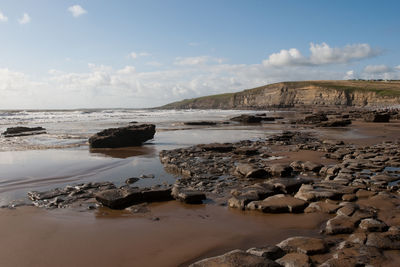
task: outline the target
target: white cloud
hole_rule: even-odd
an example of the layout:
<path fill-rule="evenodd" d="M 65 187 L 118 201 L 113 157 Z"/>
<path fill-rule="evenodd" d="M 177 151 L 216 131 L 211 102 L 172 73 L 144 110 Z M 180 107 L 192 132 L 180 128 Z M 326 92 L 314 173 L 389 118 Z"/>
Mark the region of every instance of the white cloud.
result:
<path fill-rule="evenodd" d="M 139 57 L 144 57 L 151 56 L 151 53 L 145 52 L 132 52 L 129 54 L 129 58 L 133 59 L 137 59 Z"/>
<path fill-rule="evenodd" d="M 376 74 L 390 72 L 392 71 L 390 67 L 387 66 L 382 64 L 383 65 L 367 65 L 364 69 L 364 71 L 365 73 Z"/>
<path fill-rule="evenodd" d="M 354 70 L 350 70 L 346 72 L 346 74 L 343 79 L 346 80 L 355 79 L 355 74 Z"/>
<path fill-rule="evenodd" d="M 373 57 L 379 54 L 379 50 L 371 48 L 369 44 L 351 44 L 341 48 L 335 47 L 331 47 L 325 43 L 318 44 L 310 43 L 310 57 L 305 57 L 297 48 L 292 48 L 288 50 L 283 49 L 278 53 L 271 54 L 268 59 L 264 60 L 263 64 L 267 66 L 310 66 L 334 64 L 341 64 Z"/>
<path fill-rule="evenodd" d="M 31 17 L 28 15 L 30 14 L 24 13 L 22 17 L 19 19 L 18 20 L 19 24 L 26 24 L 31 22 Z"/>
<path fill-rule="evenodd" d="M 68 8 L 68 10 L 74 17 L 78 17 L 87 13 L 87 12 L 84 8 L 79 5 L 73 5 Z"/>
<path fill-rule="evenodd" d="M 8 17 L 6 16 L 0 11 L 0 22 L 7 22 L 8 21 Z"/>
<path fill-rule="evenodd" d="M 400 70 L 399 66 L 392 67 L 382 64 L 380 65 L 368 65 L 364 68 L 362 74 L 361 72 L 361 77 L 364 79 L 380 79 L 389 80 L 393 79 L 397 80 L 400 79 Z"/>
<path fill-rule="evenodd" d="M 295 48 L 292 48 L 288 50 L 282 50 L 278 53 L 274 53 L 270 55 L 268 59 L 263 61 L 264 66 L 265 65 L 280 66 L 287 66 L 304 65 L 308 65 L 310 64 L 308 59 L 307 59 L 301 54 L 299 50 Z"/>
<path fill-rule="evenodd" d="M 224 60 L 221 58 L 216 58 L 208 56 L 199 56 L 195 57 L 177 57 L 174 62 L 174 65 L 185 66 L 191 66 L 204 65 L 210 63 L 216 63 L 221 64 Z"/>

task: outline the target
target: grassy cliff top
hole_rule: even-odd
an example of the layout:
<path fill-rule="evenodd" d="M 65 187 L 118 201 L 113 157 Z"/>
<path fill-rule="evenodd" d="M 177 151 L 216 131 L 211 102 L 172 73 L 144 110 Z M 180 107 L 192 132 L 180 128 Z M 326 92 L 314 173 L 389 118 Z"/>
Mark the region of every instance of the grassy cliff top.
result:
<path fill-rule="evenodd" d="M 278 87 L 284 87 L 301 90 L 302 89 L 313 87 L 324 89 L 328 89 L 344 91 L 351 93 L 356 91 L 375 92 L 377 96 L 388 97 L 392 96 L 395 97 L 400 97 L 400 81 L 369 81 L 347 80 L 322 80 L 318 81 L 295 81 L 275 83 L 235 93 L 230 93 L 206 96 L 196 98 L 188 99 L 168 104 L 160 108 L 173 108 L 207 100 L 215 102 L 223 102 L 228 101 L 233 98 L 237 94 L 256 94 L 265 90 L 271 89 L 275 89 Z"/>

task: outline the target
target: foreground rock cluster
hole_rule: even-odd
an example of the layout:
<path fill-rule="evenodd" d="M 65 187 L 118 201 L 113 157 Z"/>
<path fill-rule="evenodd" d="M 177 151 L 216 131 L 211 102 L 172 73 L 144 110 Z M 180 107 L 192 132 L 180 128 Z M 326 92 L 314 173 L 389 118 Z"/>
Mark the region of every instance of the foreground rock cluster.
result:
<path fill-rule="evenodd" d="M 356 146 L 339 141 L 319 140 L 308 133 L 294 132 L 284 132 L 265 140 L 245 141 L 234 143 L 200 145 L 187 148 L 160 152 L 160 158 L 166 169 L 182 176 L 173 187 L 183 190 L 193 190 L 207 193 L 207 197 L 219 203 L 248 212 L 255 211 L 266 213 L 304 213 L 321 212 L 333 215 L 321 229 L 321 238 L 311 241 L 298 241 L 305 239 L 297 238 L 293 246 L 277 245 L 286 253 L 278 258 L 262 256 L 263 248 L 256 248 L 246 252 L 238 250 L 213 258 L 197 262 L 192 266 L 218 266 L 224 264 L 228 266 L 302 266 L 310 266 L 318 264 L 322 266 L 362 266 L 383 261 L 385 250 L 400 250 L 400 202 L 399 193 L 400 171 L 400 144 L 396 142 L 386 142 L 369 146 Z M 325 158 L 337 163 L 324 165 L 314 162 L 297 160 L 281 163 L 274 163 L 275 153 L 280 148 L 298 152 L 311 151 L 322 152 Z M 314 251 L 309 251 L 302 247 L 310 244 L 318 244 L 319 248 Z"/>

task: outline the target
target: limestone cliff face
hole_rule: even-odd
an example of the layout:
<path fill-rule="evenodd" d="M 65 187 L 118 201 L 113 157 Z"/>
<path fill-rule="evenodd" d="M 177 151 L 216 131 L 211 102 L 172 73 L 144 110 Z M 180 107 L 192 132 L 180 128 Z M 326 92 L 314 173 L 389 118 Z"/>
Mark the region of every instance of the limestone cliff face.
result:
<path fill-rule="evenodd" d="M 333 81 L 329 83 L 325 82 L 302 82 L 280 83 L 269 85 L 232 94 L 205 97 L 177 102 L 166 106 L 166 108 L 202 108 L 207 109 L 211 108 L 228 109 L 242 109 L 280 107 L 313 106 L 335 106 L 380 107 L 396 105 L 400 104 L 400 96 L 397 91 L 389 91 L 386 87 L 381 90 L 375 84 L 375 87 L 366 89 L 354 87 L 354 84 L 350 84 L 346 81 L 335 81 L 335 86 L 332 85 Z M 346 86 L 341 85 L 344 82 Z M 383 94 L 384 91 L 387 95 Z"/>

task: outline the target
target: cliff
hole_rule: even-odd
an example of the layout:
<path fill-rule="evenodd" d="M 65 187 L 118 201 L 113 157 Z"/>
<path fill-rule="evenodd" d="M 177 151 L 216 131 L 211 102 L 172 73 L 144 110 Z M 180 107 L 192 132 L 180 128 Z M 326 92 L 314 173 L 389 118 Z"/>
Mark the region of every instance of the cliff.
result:
<path fill-rule="evenodd" d="M 275 107 L 321 106 L 341 106 L 372 107 L 380 107 L 391 106 L 400 104 L 400 82 L 396 81 L 390 81 L 386 82 L 382 81 L 303 81 L 299 82 L 284 82 L 272 84 L 252 89 L 245 90 L 241 92 L 208 96 L 180 101 L 165 105 L 161 108 L 170 109 L 259 109 Z"/>

